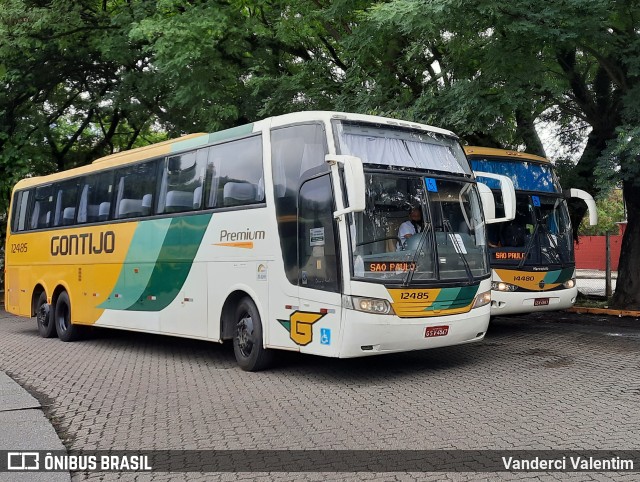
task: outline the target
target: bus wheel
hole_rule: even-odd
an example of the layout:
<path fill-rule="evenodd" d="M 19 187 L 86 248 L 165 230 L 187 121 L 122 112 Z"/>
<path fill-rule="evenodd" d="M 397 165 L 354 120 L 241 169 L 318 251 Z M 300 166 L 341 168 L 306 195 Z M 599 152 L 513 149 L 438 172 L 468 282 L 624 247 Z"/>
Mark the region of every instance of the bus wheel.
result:
<path fill-rule="evenodd" d="M 45 292 L 42 292 L 39 297 L 36 306 L 35 312 L 39 335 L 44 338 L 50 338 L 56 335 L 55 325 L 53 321 L 50 306 L 47 302 L 47 297 Z"/>
<path fill-rule="evenodd" d="M 71 323 L 71 308 L 69 298 L 67 293 L 63 290 L 58 297 L 55 304 L 54 313 L 55 326 L 59 339 L 66 342 L 74 341 L 79 338 L 80 327 Z"/>
<path fill-rule="evenodd" d="M 264 369 L 270 364 L 272 357 L 272 352 L 264 348 L 263 341 L 263 330 L 259 314 L 257 308 L 254 303 L 250 298 L 246 297 L 239 301 L 236 311 L 233 344 L 235 357 L 240 368 L 246 371 L 258 371 Z"/>

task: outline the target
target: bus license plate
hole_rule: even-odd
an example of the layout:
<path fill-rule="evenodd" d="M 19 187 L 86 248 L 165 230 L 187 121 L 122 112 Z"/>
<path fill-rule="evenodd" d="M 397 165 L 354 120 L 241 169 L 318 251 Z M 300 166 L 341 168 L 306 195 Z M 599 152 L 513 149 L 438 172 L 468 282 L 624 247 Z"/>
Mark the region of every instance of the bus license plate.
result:
<path fill-rule="evenodd" d="M 446 336 L 448 333 L 449 326 L 434 326 L 432 327 L 427 327 L 425 331 L 425 337 L 429 337 Z"/>
<path fill-rule="evenodd" d="M 549 305 L 549 298 L 536 298 L 538 299 L 534 299 L 534 306 L 542 306 Z"/>

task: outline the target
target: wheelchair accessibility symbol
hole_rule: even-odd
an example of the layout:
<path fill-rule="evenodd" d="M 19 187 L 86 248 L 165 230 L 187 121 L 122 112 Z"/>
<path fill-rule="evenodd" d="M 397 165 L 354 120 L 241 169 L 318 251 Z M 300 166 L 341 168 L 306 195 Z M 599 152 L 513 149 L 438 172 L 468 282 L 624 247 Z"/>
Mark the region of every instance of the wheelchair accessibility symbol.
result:
<path fill-rule="evenodd" d="M 436 179 L 432 178 L 425 178 L 425 183 L 428 191 L 431 192 L 438 192 L 438 189 Z"/>
<path fill-rule="evenodd" d="M 331 341 L 331 330 L 326 328 L 322 328 L 320 331 L 321 336 L 320 343 L 324 345 L 330 345 Z"/>

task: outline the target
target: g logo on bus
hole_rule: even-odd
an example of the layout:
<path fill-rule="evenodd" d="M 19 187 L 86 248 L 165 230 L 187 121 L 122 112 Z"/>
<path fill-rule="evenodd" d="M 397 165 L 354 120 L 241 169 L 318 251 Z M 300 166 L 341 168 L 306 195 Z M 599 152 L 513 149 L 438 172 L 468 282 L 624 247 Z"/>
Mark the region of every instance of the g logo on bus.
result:
<path fill-rule="evenodd" d="M 321 319 L 326 314 L 300 311 L 296 311 L 291 314 L 289 320 L 282 320 L 278 319 L 278 321 L 283 327 L 289 331 L 291 340 L 301 346 L 305 346 L 313 341 L 313 332 L 312 325 Z"/>
<path fill-rule="evenodd" d="M 544 280 L 541 280 L 538 285 L 540 289 L 544 289 L 545 285 L 546 285 Z"/>

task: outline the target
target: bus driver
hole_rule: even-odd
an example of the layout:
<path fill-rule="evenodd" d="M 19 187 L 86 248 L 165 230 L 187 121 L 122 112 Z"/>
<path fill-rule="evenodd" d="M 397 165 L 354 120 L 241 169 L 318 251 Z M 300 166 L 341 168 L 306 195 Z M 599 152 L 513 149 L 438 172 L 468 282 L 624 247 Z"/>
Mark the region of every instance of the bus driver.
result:
<path fill-rule="evenodd" d="M 422 217 L 422 210 L 418 207 L 412 207 L 409 214 L 409 219 L 401 224 L 398 231 L 398 237 L 400 241 L 397 246 L 397 250 L 402 250 L 405 246 L 408 238 L 423 231 L 424 227 Z"/>

